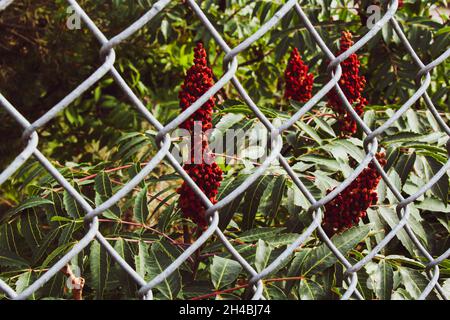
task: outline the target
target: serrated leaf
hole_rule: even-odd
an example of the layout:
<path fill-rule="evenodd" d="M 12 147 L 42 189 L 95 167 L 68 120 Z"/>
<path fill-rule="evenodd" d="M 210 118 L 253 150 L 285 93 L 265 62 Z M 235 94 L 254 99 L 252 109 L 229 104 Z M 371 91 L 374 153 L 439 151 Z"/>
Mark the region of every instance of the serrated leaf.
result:
<path fill-rule="evenodd" d="M 40 261 L 47 251 L 50 246 L 56 239 L 60 233 L 61 230 L 62 229 L 58 228 L 51 231 L 51 232 L 46 235 L 39 245 L 38 249 L 33 255 L 33 264 L 35 264 L 39 261 Z"/>
<path fill-rule="evenodd" d="M 381 300 L 390 300 L 392 294 L 394 282 L 394 275 L 393 270 L 391 265 L 384 260 L 382 260 L 378 265 L 377 276 L 379 280 L 375 292 L 377 297 Z"/>
<path fill-rule="evenodd" d="M 95 291 L 96 299 L 103 299 L 104 293 L 106 286 L 107 280 L 109 275 L 110 263 L 106 250 L 100 243 L 95 240 L 91 243 L 90 250 L 89 262 L 91 274 L 92 285 Z"/>
<path fill-rule="evenodd" d="M 310 248 L 304 248 L 299 252 L 295 253 L 295 254 L 294 258 L 291 263 L 288 270 L 288 277 L 293 277 L 300 276 L 301 271 L 303 264 L 310 253 L 312 249 Z M 294 280 L 291 280 L 287 281 L 285 286 L 286 292 L 290 292 L 291 289 L 295 282 Z"/>
<path fill-rule="evenodd" d="M 35 250 L 39 245 L 42 239 L 42 235 L 39 226 L 39 222 L 37 214 L 34 210 L 29 210 L 21 215 L 21 230 L 31 250 Z"/>
<path fill-rule="evenodd" d="M 60 246 L 70 241 L 74 232 L 76 227 L 77 227 L 77 223 L 73 222 L 69 222 L 69 223 L 62 227 L 62 232 L 60 238 L 59 236 L 58 245 L 60 245 Z"/>
<path fill-rule="evenodd" d="M 172 257 L 165 251 L 160 243 L 157 242 L 152 245 L 146 267 L 150 279 L 154 278 L 165 271 L 165 270 L 173 261 Z M 176 299 L 178 294 L 181 289 L 181 277 L 178 269 L 167 277 L 158 285 L 156 287 L 166 298 L 172 300 Z"/>
<path fill-rule="evenodd" d="M 431 189 L 435 195 L 441 199 L 443 203 L 447 206 L 448 202 L 449 182 L 449 178 L 446 172 L 438 181 L 438 182 L 433 185 Z M 432 157 L 428 156 L 426 156 L 427 161 L 429 164 L 433 173 L 433 175 L 436 175 L 439 170 L 443 167 L 443 164 L 442 164 Z"/>
<path fill-rule="evenodd" d="M 65 189 L 63 199 L 65 209 L 71 218 L 77 219 L 84 215 L 83 214 L 81 207 Z"/>
<path fill-rule="evenodd" d="M 273 176 L 266 175 L 261 177 L 249 188 L 247 190 L 245 194 L 243 207 L 242 210 L 243 215 L 242 228 L 243 230 L 247 230 L 251 229 L 254 223 L 255 218 L 262 196 L 264 192 L 273 178 Z"/>
<path fill-rule="evenodd" d="M 23 292 L 25 289 L 31 285 L 32 279 L 33 271 L 28 271 L 26 272 L 21 274 L 18 278 L 15 284 L 16 288 L 16 292 L 19 294 Z"/>
<path fill-rule="evenodd" d="M 28 209 L 33 208 L 40 206 L 46 205 L 53 204 L 53 202 L 47 199 L 42 198 L 34 196 L 32 196 L 23 202 L 18 206 L 8 211 L 0 217 L 0 224 L 2 224 L 10 219 L 15 215 L 20 212 Z"/>
<path fill-rule="evenodd" d="M 219 225 L 219 229 L 223 230 L 227 227 L 237 210 L 244 196 L 244 193 L 235 198 L 234 200 L 219 211 L 220 216 Z M 237 187 L 242 184 L 242 183 L 249 175 L 241 175 L 236 178 L 232 178 L 224 180 L 219 188 L 219 192 L 217 197 L 218 201 L 219 201 L 225 197 L 230 193 Z"/>
<path fill-rule="evenodd" d="M 325 244 L 323 244 L 311 250 L 302 265 L 302 275 L 306 275 L 313 271 L 315 273 L 323 271 L 337 262 L 337 258 Z M 338 250 L 344 255 L 346 254 L 352 249 L 368 235 L 371 229 L 371 225 L 364 225 L 351 228 L 340 234 L 333 236 L 331 240 Z"/>
<path fill-rule="evenodd" d="M 46 268 L 52 261 L 60 256 L 64 255 L 66 253 L 73 247 L 74 243 L 64 243 L 58 247 L 49 254 L 46 257 L 46 258 L 41 265 L 41 268 Z"/>
<path fill-rule="evenodd" d="M 273 221 L 275 218 L 279 209 L 286 187 L 286 178 L 284 175 L 280 175 L 275 179 L 274 184 L 272 191 L 271 202 L 271 212 L 269 217 L 268 218 L 269 221 Z"/>
<path fill-rule="evenodd" d="M 135 263 L 136 271 L 142 278 L 146 278 L 147 271 L 146 268 L 146 263 L 149 259 L 149 248 L 147 244 L 142 241 L 139 241 L 138 246 L 138 251 L 136 256 L 135 254 Z"/>
<path fill-rule="evenodd" d="M 388 177 L 390 181 L 397 190 L 401 191 L 402 187 L 402 183 L 400 177 L 397 172 L 398 171 L 393 170 L 392 169 L 388 175 Z M 388 199 L 390 204 L 394 204 L 399 202 L 398 201 L 391 189 L 387 187 L 386 194 L 387 199 Z"/>
<path fill-rule="evenodd" d="M 113 191 L 111 182 L 109 177 L 106 173 L 102 171 L 96 176 L 95 181 L 95 192 L 96 190 L 95 201 L 96 205 L 98 206 L 109 199 L 109 198 L 113 196 Z M 102 213 L 102 215 L 108 218 L 115 220 L 119 219 L 121 212 L 120 208 L 114 203 L 109 209 Z"/>
<path fill-rule="evenodd" d="M 326 293 L 323 287 L 315 281 L 303 279 L 300 283 L 299 288 L 299 296 L 301 300 L 322 300 L 326 298 Z"/>
<path fill-rule="evenodd" d="M 47 199 L 42 198 L 33 196 L 29 198 L 22 203 L 17 207 L 12 210 L 12 214 L 15 214 L 22 211 L 26 209 L 33 208 L 35 207 L 44 205 L 53 204 L 53 202 Z"/>
<path fill-rule="evenodd" d="M 418 299 L 423 290 L 425 289 L 429 282 L 427 278 L 419 272 L 415 270 L 407 268 L 399 268 L 400 273 L 402 278 L 402 282 L 406 290 L 413 299 Z"/>
<path fill-rule="evenodd" d="M 405 155 L 401 157 L 397 164 L 395 169 L 398 173 L 401 179 L 402 186 L 404 184 L 405 184 L 409 174 L 413 168 L 416 158 L 416 153 L 414 152 L 407 156 Z"/>
<path fill-rule="evenodd" d="M 281 232 L 287 228 L 279 228 L 263 227 L 261 228 L 257 228 L 250 230 L 244 232 L 239 235 L 238 238 L 241 242 L 245 242 L 250 243 L 254 242 L 260 239 L 265 240 L 263 239 L 269 238 Z"/>
<path fill-rule="evenodd" d="M 261 272 L 268 265 L 270 257 L 271 254 L 273 249 L 272 248 L 269 244 L 264 241 L 260 239 L 258 241 L 255 258 L 255 265 L 258 272 Z"/>
<path fill-rule="evenodd" d="M 108 197 L 112 195 L 112 186 L 110 180 L 108 176 L 105 172 L 101 171 L 103 172 L 98 173 L 94 180 L 95 182 L 95 191 L 102 196 L 108 196 Z"/>
<path fill-rule="evenodd" d="M 135 295 L 137 287 L 135 282 L 131 276 L 117 263 L 115 263 L 116 269 L 115 271 L 119 280 L 120 284 L 122 285 L 125 292 L 125 297 L 131 297 Z M 115 243 L 114 248 L 117 253 L 129 264 L 132 265 L 132 258 L 131 251 L 128 244 L 120 237 Z"/>
<path fill-rule="evenodd" d="M 316 142 L 320 145 L 323 141 L 319 135 L 317 134 L 317 130 L 305 123 L 301 121 L 297 121 L 296 123 L 302 131 L 303 131 Z"/>
<path fill-rule="evenodd" d="M 211 275 L 211 279 L 215 289 L 218 290 L 234 282 L 239 275 L 242 269 L 242 267 L 237 261 L 220 257 L 218 256 L 214 256 L 213 261 L 210 268 Z"/>
<path fill-rule="evenodd" d="M 144 224 L 149 215 L 149 211 L 147 203 L 147 192 L 148 188 L 147 186 L 141 190 L 137 195 L 135 201 L 133 210 L 136 221 L 142 224 Z"/>
<path fill-rule="evenodd" d="M 5 267 L 17 267 L 21 268 L 25 267 L 29 267 L 30 264 L 24 259 L 15 253 L 1 249 L 0 250 L 0 266 Z"/>
<path fill-rule="evenodd" d="M 336 137 L 336 135 L 334 131 L 330 125 L 324 120 L 320 117 L 315 117 L 314 120 L 315 122 L 318 126 L 321 129 L 332 137 Z"/>
<path fill-rule="evenodd" d="M 282 246 L 288 245 L 294 242 L 299 236 L 299 234 L 293 233 L 283 233 L 285 234 L 273 235 L 266 238 L 265 237 L 265 241 L 271 246 L 275 248 Z"/>
<path fill-rule="evenodd" d="M 435 211 L 439 212 L 450 213 L 450 206 L 447 206 L 439 200 L 435 198 L 426 198 L 421 202 L 417 204 L 415 204 L 415 207 L 422 210 L 431 211 Z"/>
<path fill-rule="evenodd" d="M 399 223 L 399 219 L 395 211 L 390 208 L 383 207 L 379 207 L 378 210 L 384 221 L 388 222 L 387 223 L 391 229 L 395 227 Z M 402 244 L 409 252 L 412 256 L 416 256 L 414 251 L 415 249 L 414 245 L 404 229 L 402 229 L 397 232 L 396 236 L 400 241 Z"/>

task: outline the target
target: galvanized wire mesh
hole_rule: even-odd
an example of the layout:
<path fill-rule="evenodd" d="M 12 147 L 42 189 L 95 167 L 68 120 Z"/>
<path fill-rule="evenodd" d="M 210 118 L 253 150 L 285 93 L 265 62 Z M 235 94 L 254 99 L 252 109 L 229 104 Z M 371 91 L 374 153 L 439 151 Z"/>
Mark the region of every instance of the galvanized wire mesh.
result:
<path fill-rule="evenodd" d="M 26 160 L 33 156 L 79 204 L 85 212 L 86 233 L 82 239 L 64 256 L 31 285 L 19 294 L 0 279 L 0 290 L 13 299 L 26 299 L 52 278 L 76 255 L 96 239 L 139 286 L 139 295 L 145 299 L 152 299 L 152 289 L 169 276 L 215 233 L 223 245 L 248 273 L 252 292 L 252 299 L 263 299 L 263 280 L 282 263 L 316 230 L 325 243 L 344 266 L 347 285 L 342 300 L 351 298 L 364 299 L 356 288 L 358 281 L 357 272 L 366 264 L 403 229 L 427 261 L 426 267 L 429 282 L 418 299 L 425 299 L 433 289 L 445 300 L 445 295 L 439 284 L 439 263 L 450 256 L 450 249 L 437 258 L 433 258 L 416 237 L 408 224 L 410 213 L 409 205 L 437 183 L 450 167 L 450 159 L 423 187 L 406 199 L 389 179 L 375 157 L 378 147 L 377 138 L 396 121 L 417 101 L 423 97 L 427 107 L 446 134 L 450 136 L 450 129 L 439 114 L 427 93 L 431 80 L 430 71 L 450 56 L 450 49 L 428 64 L 422 62 L 405 36 L 395 16 L 398 6 L 398 0 L 391 1 L 385 14 L 366 34 L 349 49 L 337 57 L 333 55 L 296 0 L 288 1 L 256 32 L 234 48 L 230 48 L 194 0 L 185 0 L 225 54 L 223 61 L 226 70 L 221 78 L 204 94 L 186 110 L 166 125 L 160 124 L 131 89 L 115 67 L 115 48 L 143 27 L 169 4 L 171 0 L 161 0 L 155 3 L 150 10 L 118 35 L 108 39 L 75 0 L 67 0 L 102 46 L 100 52 L 104 63 L 74 90 L 32 124 L 9 102 L 0 93 L 0 105 L 23 127 L 23 138 L 28 145 L 0 175 L 0 184 L 13 175 Z M 36 130 L 42 127 L 107 74 L 111 74 L 115 81 L 141 115 L 159 131 L 156 138 L 159 150 L 143 169 L 110 198 L 94 209 L 83 197 L 59 172 L 37 148 L 39 136 Z M 160 274 L 147 283 L 114 249 L 99 231 L 98 216 L 133 190 L 164 158 L 170 163 L 201 199 L 207 209 L 206 213 L 210 224 L 203 234 Z M 272 150 L 264 162 L 238 187 L 216 204 L 210 202 L 169 151 L 171 143 L 169 133 L 174 130 L 230 81 L 254 114 L 271 133 Z M 253 101 L 235 75 L 238 69 L 237 56 L 269 31 L 291 10 L 295 11 L 310 34 L 330 62 L 328 69 L 330 79 L 295 115 L 278 127 L 274 127 Z M 313 221 L 300 236 L 261 272 L 257 272 L 237 251 L 218 227 L 219 211 L 250 187 L 268 168 L 277 159 L 291 179 L 311 204 L 308 211 L 313 217 Z M 348 111 L 365 133 L 364 143 L 365 157 L 350 176 L 324 198 L 315 199 L 294 172 L 280 152 L 282 144 L 281 134 L 315 106 L 334 86 Z M 365 45 L 389 22 L 418 67 L 416 92 L 382 125 L 374 130 L 370 129 L 353 109 L 338 84 L 342 72 L 340 63 Z M 371 163 L 375 164 L 387 186 L 399 201 L 396 207 L 400 220 L 377 246 L 360 261 L 353 266 L 329 239 L 321 227 L 322 208 L 342 191 Z M 0 11 L 7 8 L 14 0 L 0 0 Z M 446 144 L 450 156 L 450 139 Z"/>

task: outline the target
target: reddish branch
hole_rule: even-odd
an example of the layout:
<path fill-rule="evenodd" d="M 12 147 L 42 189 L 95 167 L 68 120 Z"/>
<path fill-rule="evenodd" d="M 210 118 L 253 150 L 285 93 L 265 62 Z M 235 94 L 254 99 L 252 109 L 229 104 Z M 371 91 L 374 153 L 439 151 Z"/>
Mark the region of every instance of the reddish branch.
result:
<path fill-rule="evenodd" d="M 249 286 L 248 282 L 247 284 L 237 286 L 232 288 L 221 290 L 215 291 L 211 293 L 195 297 L 190 299 L 191 300 L 200 300 L 210 298 L 219 295 L 236 291 L 245 288 Z M 294 277 L 276 278 L 263 280 L 264 283 L 277 282 L 293 280 L 302 280 L 305 278 L 301 276 L 297 276 L 299 277 Z"/>

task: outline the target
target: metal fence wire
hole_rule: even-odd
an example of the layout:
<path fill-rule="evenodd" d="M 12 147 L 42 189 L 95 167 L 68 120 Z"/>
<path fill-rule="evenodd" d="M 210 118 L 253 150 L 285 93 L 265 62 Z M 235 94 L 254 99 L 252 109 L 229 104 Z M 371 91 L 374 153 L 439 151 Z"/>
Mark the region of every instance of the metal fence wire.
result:
<path fill-rule="evenodd" d="M 418 299 L 425 299 L 433 289 L 444 299 L 447 299 L 439 283 L 439 263 L 450 256 L 450 248 L 439 257 L 433 258 L 418 240 L 408 224 L 410 213 L 409 205 L 437 183 L 450 167 L 450 159 L 423 187 L 406 199 L 390 180 L 375 157 L 378 147 L 377 137 L 392 125 L 417 101 L 423 97 L 427 107 L 446 134 L 450 136 L 450 129 L 439 114 L 427 93 L 431 80 L 430 71 L 450 56 L 450 48 L 428 64 L 423 63 L 405 36 L 395 17 L 399 0 L 390 1 L 387 11 L 373 27 L 349 49 L 337 57 L 333 55 L 296 0 L 287 1 L 274 15 L 253 34 L 234 48 L 230 48 L 194 0 L 185 1 L 210 33 L 225 54 L 223 61 L 225 73 L 205 94 L 168 124 L 160 124 L 131 89 L 115 67 L 115 48 L 143 27 L 169 4 L 171 0 L 159 0 L 145 14 L 123 31 L 109 40 L 86 13 L 76 0 L 67 0 L 101 45 L 100 55 L 104 61 L 100 67 L 74 90 L 32 124 L 9 102 L 0 93 L 0 105 L 23 127 L 23 138 L 28 145 L 0 175 L 0 185 L 13 175 L 28 158 L 34 156 L 40 163 L 79 204 L 85 212 L 86 233 L 82 239 L 63 257 L 27 288 L 19 294 L 0 279 L 0 290 L 12 299 L 27 299 L 61 270 L 74 257 L 96 239 L 139 286 L 139 296 L 145 299 L 153 299 L 152 289 L 168 277 L 215 233 L 223 245 L 248 273 L 252 299 L 263 299 L 263 279 L 273 271 L 316 230 L 325 243 L 344 266 L 347 285 L 342 299 L 364 299 L 356 288 L 358 283 L 357 272 L 367 263 L 404 228 L 426 261 L 426 269 L 429 282 Z M 94 209 L 37 148 L 39 136 L 36 131 L 54 118 L 76 99 L 108 73 L 112 74 L 115 81 L 127 96 L 137 110 L 158 132 L 156 139 L 159 150 L 140 172 L 104 203 Z M 98 216 L 134 189 L 164 158 L 169 162 L 205 204 L 209 224 L 204 233 L 161 273 L 147 282 L 118 254 L 99 231 Z M 232 192 L 213 205 L 169 151 L 170 143 L 169 134 L 188 118 L 230 81 L 256 116 L 271 133 L 272 150 L 262 165 Z M 295 11 L 310 34 L 330 62 L 328 69 L 330 80 L 299 110 L 288 120 L 276 127 L 268 120 L 250 97 L 235 75 L 238 69 L 237 56 L 268 32 L 291 10 Z M 218 227 L 219 210 L 231 202 L 261 176 L 276 158 L 310 204 L 308 212 L 313 216 L 312 222 L 303 233 L 261 272 L 257 272 L 237 251 Z M 316 200 L 294 172 L 280 152 L 282 144 L 281 134 L 315 106 L 334 86 L 349 113 L 366 134 L 364 141 L 365 157 L 349 177 L 325 197 Z M 389 22 L 417 66 L 417 91 L 384 124 L 372 131 L 353 109 L 338 84 L 342 71 L 340 63 L 365 45 Z M 399 201 L 396 210 L 400 218 L 399 222 L 372 251 L 356 264 L 352 265 L 329 239 L 321 227 L 322 208 L 342 191 L 371 163 L 375 164 L 387 186 Z M 5 9 L 15 0 L 0 0 L 0 11 Z M 450 157 L 450 140 L 447 140 L 447 150 Z"/>

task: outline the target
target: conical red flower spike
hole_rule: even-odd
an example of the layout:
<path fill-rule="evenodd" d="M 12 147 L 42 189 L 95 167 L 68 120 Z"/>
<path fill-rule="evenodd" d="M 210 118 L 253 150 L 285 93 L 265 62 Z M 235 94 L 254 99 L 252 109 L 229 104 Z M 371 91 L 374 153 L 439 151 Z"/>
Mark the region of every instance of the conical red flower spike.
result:
<path fill-rule="evenodd" d="M 342 71 L 342 75 L 339 81 L 339 84 L 347 99 L 359 116 L 363 115 L 364 108 L 368 102 L 362 95 L 366 82 L 364 76 L 359 76 L 360 62 L 357 55 L 353 52 L 346 60 L 341 63 Z M 356 122 L 347 110 L 334 88 L 327 94 L 328 100 L 328 104 L 334 111 L 337 115 L 338 126 L 339 126 L 342 136 L 350 136 L 356 133 L 357 129 Z M 352 35 L 350 32 L 344 31 L 341 35 L 339 56 L 353 45 Z"/>
<path fill-rule="evenodd" d="M 189 107 L 200 97 L 213 86 L 213 74 L 211 68 L 207 65 L 206 52 L 201 42 L 199 42 L 194 50 L 194 65 L 188 70 L 183 84 L 179 93 L 180 106 L 183 111 Z M 211 129 L 212 125 L 211 117 L 215 103 L 215 97 L 212 97 L 188 119 L 184 123 L 180 124 L 182 128 L 192 131 L 193 129 L 194 121 L 201 121 L 203 131 Z"/>
<path fill-rule="evenodd" d="M 330 236 L 343 231 L 357 224 L 361 218 L 365 217 L 367 209 L 372 205 L 376 204 L 378 199 L 376 189 L 382 177 L 372 161 L 352 183 L 331 201 L 325 205 L 324 218 L 322 224 L 324 231 Z M 386 162 L 384 153 L 377 153 L 376 157 L 381 166 L 385 166 Z M 332 189 L 327 192 L 330 193 Z"/>
<path fill-rule="evenodd" d="M 191 133 L 191 142 L 195 143 L 191 147 L 190 163 L 185 164 L 183 168 L 212 203 L 216 203 L 216 198 L 222 177 L 222 171 L 208 152 L 208 143 L 207 138 L 203 133 L 207 130 L 212 128 L 212 115 L 215 99 L 216 98 L 212 97 L 186 121 L 182 125 L 183 128 L 188 129 Z M 179 94 L 180 103 L 180 107 L 184 110 L 197 100 L 200 96 L 213 86 L 213 77 L 212 70 L 207 66 L 206 57 L 206 52 L 201 42 L 195 47 L 194 64 L 188 71 L 182 89 Z M 179 204 L 184 217 L 189 218 L 203 229 L 207 226 L 205 214 L 205 208 L 201 200 L 185 181 L 177 191 L 180 195 Z M 202 127 L 202 132 L 200 137 L 194 137 L 194 121 L 201 121 Z M 201 158 L 196 160 L 194 148 L 200 149 L 196 152 L 201 154 Z M 196 140 L 200 142 L 195 144 Z"/>
<path fill-rule="evenodd" d="M 299 102 L 306 102 L 310 99 L 312 95 L 313 80 L 313 75 L 307 71 L 310 69 L 305 65 L 300 56 L 297 48 L 293 48 L 295 49 L 291 53 L 290 58 L 288 64 L 284 73 L 285 81 L 285 90 L 284 97 L 287 99 L 292 99 Z"/>

